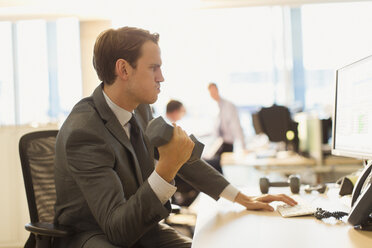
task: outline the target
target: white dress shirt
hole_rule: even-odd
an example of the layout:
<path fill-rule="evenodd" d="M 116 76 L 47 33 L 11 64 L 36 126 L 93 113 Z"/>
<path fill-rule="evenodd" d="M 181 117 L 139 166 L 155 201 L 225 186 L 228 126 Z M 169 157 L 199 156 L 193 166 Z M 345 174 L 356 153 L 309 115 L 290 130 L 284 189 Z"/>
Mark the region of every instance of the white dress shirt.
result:
<path fill-rule="evenodd" d="M 218 103 L 220 112 L 219 113 L 219 122 L 216 127 L 216 131 L 217 136 L 222 137 L 225 143 L 233 144 L 236 139 L 239 139 L 243 148 L 245 148 L 245 143 L 244 134 L 241 126 L 237 109 L 233 103 L 225 99 L 221 98 Z"/>
<path fill-rule="evenodd" d="M 155 170 L 154 170 L 148 179 L 149 184 L 151 188 L 154 192 L 162 204 L 165 204 L 172 196 L 176 192 L 177 188 L 173 185 L 169 183 L 159 176 Z M 108 105 L 115 115 L 124 129 L 125 132 L 130 140 L 130 125 L 129 121 L 133 114 L 117 105 L 106 95 L 104 91 L 102 91 L 106 101 Z M 233 202 L 239 192 L 239 190 L 230 184 L 221 192 L 220 196 Z"/>

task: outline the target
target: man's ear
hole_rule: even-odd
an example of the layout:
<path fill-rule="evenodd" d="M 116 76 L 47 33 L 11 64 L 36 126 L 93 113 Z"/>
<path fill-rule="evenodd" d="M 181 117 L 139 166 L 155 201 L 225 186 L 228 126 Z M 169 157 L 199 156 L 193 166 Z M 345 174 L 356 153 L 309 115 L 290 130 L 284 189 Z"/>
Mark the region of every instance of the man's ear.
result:
<path fill-rule="evenodd" d="M 122 59 L 118 59 L 116 62 L 115 67 L 115 72 L 117 76 L 123 80 L 127 80 L 131 72 L 132 67 L 130 65 L 126 60 Z"/>

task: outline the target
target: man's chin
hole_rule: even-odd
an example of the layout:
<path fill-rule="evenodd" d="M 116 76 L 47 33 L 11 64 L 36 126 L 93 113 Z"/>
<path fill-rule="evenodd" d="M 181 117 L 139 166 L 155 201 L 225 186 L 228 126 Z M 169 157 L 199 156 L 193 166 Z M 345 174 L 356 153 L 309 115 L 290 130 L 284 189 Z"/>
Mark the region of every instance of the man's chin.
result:
<path fill-rule="evenodd" d="M 153 104 L 157 101 L 158 97 L 157 95 L 156 97 L 147 102 L 147 104 Z"/>

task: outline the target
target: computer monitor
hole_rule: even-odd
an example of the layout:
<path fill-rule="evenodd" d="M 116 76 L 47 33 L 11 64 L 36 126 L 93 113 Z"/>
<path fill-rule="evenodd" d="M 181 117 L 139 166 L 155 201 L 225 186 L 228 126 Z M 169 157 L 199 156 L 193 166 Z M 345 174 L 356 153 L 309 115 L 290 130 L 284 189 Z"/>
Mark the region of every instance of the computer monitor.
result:
<path fill-rule="evenodd" d="M 341 156 L 354 157 L 362 159 L 372 159 L 372 55 L 344 67 L 336 71 L 336 86 L 335 103 L 333 120 L 332 150 L 332 154 Z"/>

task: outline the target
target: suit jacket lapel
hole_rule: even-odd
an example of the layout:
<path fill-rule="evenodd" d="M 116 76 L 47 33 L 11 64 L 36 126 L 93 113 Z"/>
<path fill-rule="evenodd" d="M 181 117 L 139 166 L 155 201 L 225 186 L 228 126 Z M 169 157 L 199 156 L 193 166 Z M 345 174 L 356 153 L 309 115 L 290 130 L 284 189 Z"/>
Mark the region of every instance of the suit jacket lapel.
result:
<path fill-rule="evenodd" d="M 105 125 L 115 138 L 126 148 L 130 151 L 134 159 L 135 174 L 136 174 L 139 183 L 142 184 L 143 180 L 141 170 L 134 150 L 123 128 L 114 114 L 107 104 L 102 92 L 103 88 L 103 84 L 99 85 L 93 93 L 93 98 L 97 111 L 103 120 L 106 122 Z"/>

